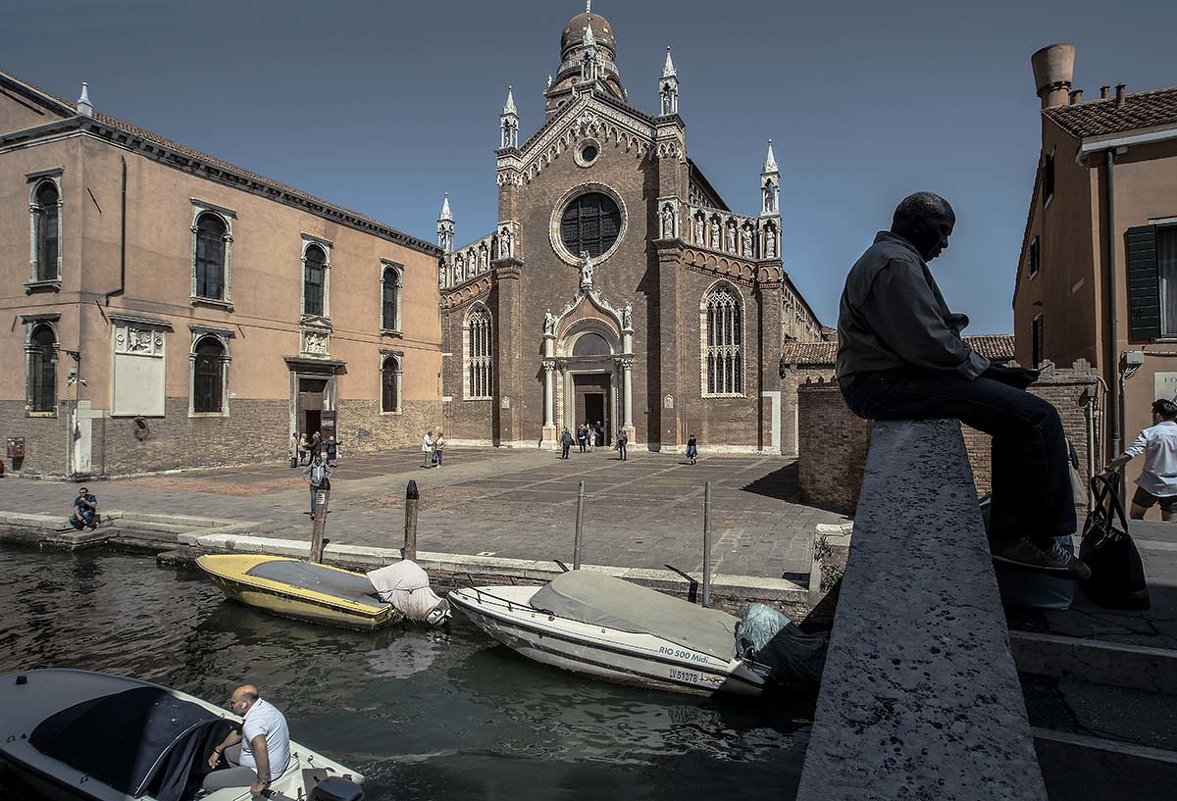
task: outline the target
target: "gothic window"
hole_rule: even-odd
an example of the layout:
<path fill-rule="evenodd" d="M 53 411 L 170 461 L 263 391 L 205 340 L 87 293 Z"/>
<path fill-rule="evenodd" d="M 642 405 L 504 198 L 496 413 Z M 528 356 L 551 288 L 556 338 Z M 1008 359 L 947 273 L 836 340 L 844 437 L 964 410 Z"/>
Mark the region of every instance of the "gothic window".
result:
<path fill-rule="evenodd" d="M 381 328 L 386 331 L 400 331 L 400 324 L 401 271 L 397 267 L 387 263 L 382 272 L 382 287 Z"/>
<path fill-rule="evenodd" d="M 194 297 L 215 300 L 226 300 L 226 281 L 227 275 L 226 242 L 229 229 L 220 216 L 212 212 L 204 212 L 197 217 L 195 229 L 194 278 Z"/>
<path fill-rule="evenodd" d="M 611 349 L 607 340 L 599 334 L 592 332 L 587 332 L 579 337 L 573 345 L 572 356 L 606 356 L 611 353 Z"/>
<path fill-rule="evenodd" d="M 33 260 L 31 280 L 35 282 L 57 281 L 60 277 L 59 266 L 61 225 L 60 212 L 60 195 L 56 184 L 51 180 L 44 180 L 35 188 L 30 208 L 33 218 Z"/>
<path fill-rule="evenodd" d="M 311 244 L 306 249 L 304 255 L 303 314 L 325 316 L 325 289 L 327 265 L 325 251 L 318 244 Z"/>
<path fill-rule="evenodd" d="M 560 222 L 561 241 L 570 253 L 577 256 L 583 251 L 587 251 L 591 257 L 598 257 L 611 249 L 619 237 L 622 223 L 621 211 L 614 199 L 601 192 L 590 192 L 577 197 L 570 202 L 562 214 Z"/>
<path fill-rule="evenodd" d="M 395 355 L 388 355 L 382 360 L 381 375 L 381 413 L 395 413 L 400 412 L 401 380 L 402 375 L 400 358 Z"/>
<path fill-rule="evenodd" d="M 707 294 L 704 305 L 704 316 L 705 392 L 709 395 L 739 395 L 743 393 L 742 306 L 739 294 L 732 286 L 720 284 Z"/>
<path fill-rule="evenodd" d="M 472 310 L 467 318 L 465 394 L 466 399 L 489 399 L 492 395 L 492 355 L 493 357 L 491 319 L 489 311 L 484 307 L 479 306 Z"/>
<path fill-rule="evenodd" d="M 222 414 L 226 412 L 224 399 L 228 361 L 226 347 L 215 335 L 206 335 L 196 341 L 191 355 L 192 369 L 191 384 L 192 388 L 191 409 L 194 414 Z"/>
<path fill-rule="evenodd" d="M 28 393 L 28 411 L 35 413 L 51 413 L 55 411 L 56 401 L 56 379 L 57 347 L 56 334 L 52 326 L 42 323 L 33 328 L 26 346 Z"/>

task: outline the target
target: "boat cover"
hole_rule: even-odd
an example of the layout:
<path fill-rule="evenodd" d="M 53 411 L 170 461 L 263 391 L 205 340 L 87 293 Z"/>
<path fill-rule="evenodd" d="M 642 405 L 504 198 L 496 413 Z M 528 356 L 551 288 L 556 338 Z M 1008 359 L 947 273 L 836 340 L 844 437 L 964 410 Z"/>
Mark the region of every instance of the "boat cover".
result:
<path fill-rule="evenodd" d="M 558 616 L 581 622 L 624 631 L 650 634 L 726 661 L 732 659 L 735 653 L 735 629 L 738 619 L 719 610 L 707 609 L 653 590 L 601 573 L 577 570 L 562 574 L 537 591 L 530 601 L 531 606 Z"/>
<path fill-rule="evenodd" d="M 449 609 L 449 603 L 436 595 L 430 587 L 428 573 L 413 560 L 404 559 L 399 562 L 368 572 L 367 577 L 382 600 L 391 604 L 410 621 L 436 623 Z"/>
<path fill-rule="evenodd" d="M 179 801 L 192 781 L 207 773 L 207 756 L 235 724 L 216 715 L 205 707 L 177 698 L 159 687 L 143 686 L 88 700 L 55 713 L 40 723 L 29 737 L 30 744 L 40 752 L 129 796 L 138 797 L 149 795 L 161 801 Z"/>
<path fill-rule="evenodd" d="M 376 607 L 386 605 L 375 596 L 376 589 L 367 578 L 361 575 L 327 568 L 293 559 L 287 559 L 260 562 L 246 571 L 246 575 L 283 583 L 291 586 L 334 596 L 349 601 Z"/>

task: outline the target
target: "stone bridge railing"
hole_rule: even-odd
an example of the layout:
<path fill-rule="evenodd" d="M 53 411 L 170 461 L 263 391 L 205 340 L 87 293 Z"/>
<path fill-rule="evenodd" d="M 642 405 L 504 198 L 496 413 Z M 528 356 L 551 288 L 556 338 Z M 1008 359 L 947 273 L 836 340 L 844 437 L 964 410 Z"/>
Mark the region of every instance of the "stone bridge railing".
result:
<path fill-rule="evenodd" d="M 1043 801 L 1047 798 L 1017 674 L 959 425 L 953 421 L 875 423 L 812 734 L 803 767 L 798 801 L 867 801 L 871 799 Z"/>

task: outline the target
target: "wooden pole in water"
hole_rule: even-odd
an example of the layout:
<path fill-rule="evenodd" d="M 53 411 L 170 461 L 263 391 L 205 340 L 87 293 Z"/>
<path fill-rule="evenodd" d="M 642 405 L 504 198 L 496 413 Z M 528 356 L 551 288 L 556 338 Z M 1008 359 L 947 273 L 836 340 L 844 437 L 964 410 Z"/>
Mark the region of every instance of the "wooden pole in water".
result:
<path fill-rule="evenodd" d="M 314 509 L 315 514 L 313 521 L 312 536 L 309 562 L 317 564 L 322 563 L 325 544 L 325 528 L 328 510 L 330 490 L 326 488 L 320 488 L 316 490 Z"/>
<path fill-rule="evenodd" d="M 579 570 L 581 566 L 582 547 L 583 539 L 583 514 L 585 487 L 585 483 L 582 479 L 579 483 L 576 512 L 574 542 L 574 547 L 573 570 Z"/>
<path fill-rule="evenodd" d="M 702 606 L 711 607 L 711 547 L 712 539 L 711 516 L 711 481 L 706 481 L 705 486 L 704 513 L 704 537 Z"/>
<path fill-rule="evenodd" d="M 417 528 L 419 497 L 419 492 L 415 480 L 409 480 L 406 491 L 404 542 L 402 553 L 404 559 L 416 560 L 417 550 Z"/>

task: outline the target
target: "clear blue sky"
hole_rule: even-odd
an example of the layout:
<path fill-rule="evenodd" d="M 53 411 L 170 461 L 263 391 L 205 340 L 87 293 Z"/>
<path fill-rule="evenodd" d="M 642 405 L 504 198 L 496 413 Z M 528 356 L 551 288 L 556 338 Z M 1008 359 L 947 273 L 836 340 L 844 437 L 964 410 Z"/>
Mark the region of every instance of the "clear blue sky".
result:
<path fill-rule="evenodd" d="M 904 194 L 925 188 L 946 195 L 960 220 L 948 251 L 933 266 L 951 306 L 970 315 L 972 333 L 1010 332 L 1013 278 L 1039 146 L 1039 113 L 1028 58 L 1035 49 L 1060 40 L 1078 45 L 1075 84 L 1091 98 L 1102 84 L 1127 83 L 1130 91 L 1177 85 L 1177 1 L 1131 0 L 1117 4 L 1087 0 L 1032 0 L 782 3 L 765 0 L 595 0 L 593 10 L 611 20 L 618 40 L 618 65 L 634 106 L 656 111 L 656 82 L 667 45 L 673 46 L 689 152 L 734 210 L 748 214 L 758 211 L 758 179 L 767 138 L 772 137 L 782 175 L 783 251 L 786 268 L 826 324 L 834 324 L 843 275 Z M 545 77 L 558 67 L 560 33 L 584 0 L 401 2 L 350 0 L 328 2 L 104 0 L 58 0 L 52 4 L 8 3 L 0 27 L 0 68 L 73 100 L 87 80 L 96 108 L 433 241 L 442 192 L 449 192 L 460 244 L 490 232 L 497 217 L 493 152 L 506 86 L 513 83 L 525 139 L 541 123 Z"/>

